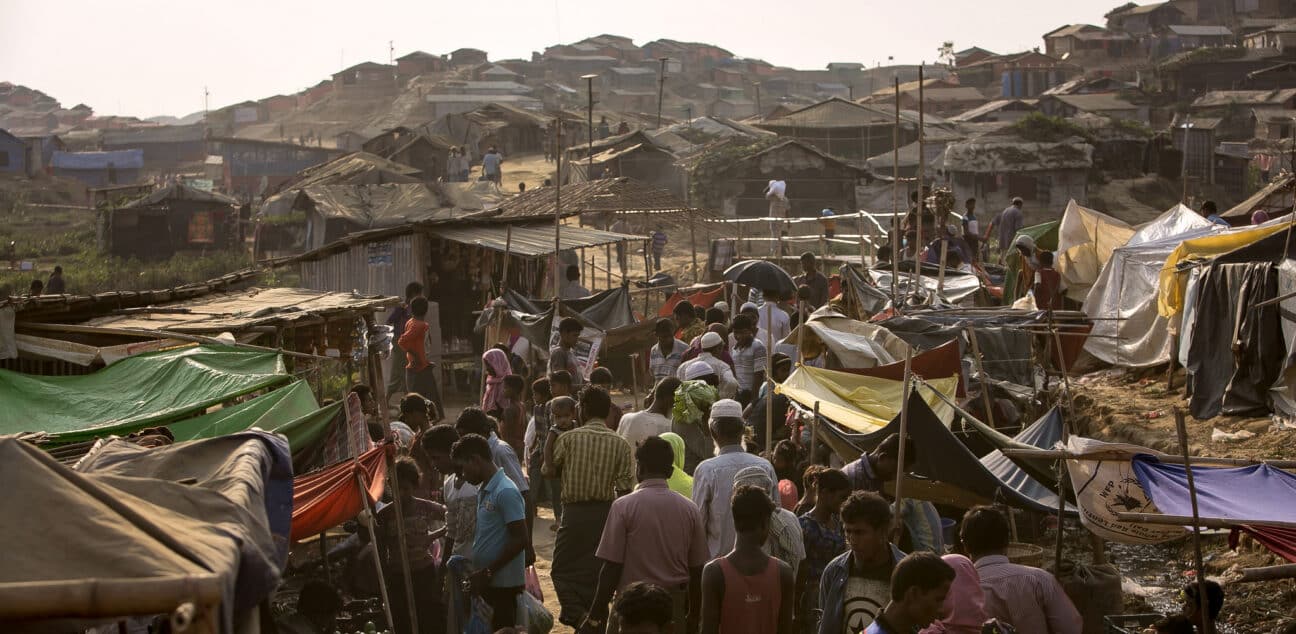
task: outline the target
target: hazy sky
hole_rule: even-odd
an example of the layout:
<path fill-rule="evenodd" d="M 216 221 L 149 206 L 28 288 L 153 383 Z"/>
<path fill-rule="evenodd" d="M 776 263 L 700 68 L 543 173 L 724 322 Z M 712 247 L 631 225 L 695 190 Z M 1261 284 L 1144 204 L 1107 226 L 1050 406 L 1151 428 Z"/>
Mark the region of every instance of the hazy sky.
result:
<path fill-rule="evenodd" d="M 958 49 L 974 45 L 1000 52 L 1042 47 L 1041 34 L 1069 22 L 1102 23 L 1102 15 L 1121 0 L 746 0 L 658 0 L 647 2 L 560 0 L 419 1 L 155 0 L 0 0 L 0 79 L 41 89 L 69 107 L 83 101 L 101 114 L 184 115 L 202 109 L 204 85 L 210 90 L 212 107 L 304 89 L 346 66 L 368 60 L 387 62 L 391 40 L 397 57 L 417 49 L 440 54 L 465 46 L 487 50 L 492 59 L 524 57 L 553 44 L 608 32 L 632 37 L 638 45 L 660 37 L 715 43 L 741 56 L 761 58 L 778 65 L 817 70 L 830 61 L 874 63 L 893 55 L 897 62 L 933 61 L 941 41 L 952 40 Z"/>

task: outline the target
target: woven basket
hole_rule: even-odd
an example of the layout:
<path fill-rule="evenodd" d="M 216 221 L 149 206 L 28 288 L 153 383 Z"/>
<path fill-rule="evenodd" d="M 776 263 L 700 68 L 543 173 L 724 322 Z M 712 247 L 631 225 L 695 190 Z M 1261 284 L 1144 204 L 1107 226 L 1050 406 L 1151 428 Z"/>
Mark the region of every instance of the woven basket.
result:
<path fill-rule="evenodd" d="M 1011 542 L 1008 546 L 1006 554 L 1010 561 L 1017 564 L 1035 567 L 1042 567 L 1044 562 L 1044 549 L 1037 545 L 1025 543 Z"/>

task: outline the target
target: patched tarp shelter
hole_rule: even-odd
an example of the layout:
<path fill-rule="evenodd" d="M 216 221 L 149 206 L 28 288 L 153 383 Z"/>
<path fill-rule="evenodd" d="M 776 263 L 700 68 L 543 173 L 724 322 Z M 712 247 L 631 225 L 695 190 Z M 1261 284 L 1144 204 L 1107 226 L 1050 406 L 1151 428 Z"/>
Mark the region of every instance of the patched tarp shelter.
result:
<path fill-rule="evenodd" d="M 1083 301 L 1115 249 L 1126 244 L 1135 232 L 1134 228 L 1120 220 L 1097 211 L 1080 205 L 1072 199 L 1063 214 L 1058 232 L 1055 266 L 1065 285 L 1066 296 L 1078 302 Z"/>
<path fill-rule="evenodd" d="M 1125 245 L 1114 250 L 1112 256 L 1091 288 L 1083 306 L 1084 313 L 1095 320 L 1091 337 L 1086 340 L 1084 349 L 1100 360 L 1115 365 L 1129 367 L 1147 367 L 1168 361 L 1171 353 L 1169 321 L 1157 313 L 1156 300 L 1160 272 L 1167 258 L 1185 239 L 1209 235 L 1218 229 L 1190 208 L 1177 205 L 1152 222 L 1138 229 Z"/>
<path fill-rule="evenodd" d="M 0 508 L 11 521 L 0 522 L 0 537 L 10 550 L 0 576 L 0 626 L 9 631 L 25 631 L 56 623 L 59 627 L 77 629 L 132 616 L 168 615 L 189 604 L 194 608 L 192 631 L 232 633 L 256 622 L 258 605 L 276 589 L 284 565 L 291 508 L 291 465 L 283 439 L 268 434 L 252 433 L 147 450 L 123 441 L 109 442 L 85 459 L 75 470 L 60 464 L 34 446 L 11 437 L 0 438 L 0 476 L 10 489 Z"/>
<path fill-rule="evenodd" d="M 104 240 L 101 248 L 113 254 L 141 258 L 165 258 L 180 250 L 241 248 L 243 235 L 238 201 L 229 195 L 202 190 L 180 183 L 173 183 L 120 206 L 102 209 L 99 214 L 100 234 Z"/>
<path fill-rule="evenodd" d="M 799 366 L 776 390 L 807 410 L 812 410 L 818 401 L 821 415 L 852 433 L 869 434 L 884 426 L 899 413 L 900 404 L 903 400 L 903 382 L 895 380 L 803 366 Z M 953 417 L 953 410 L 930 388 L 923 386 L 916 391 L 944 421 Z M 929 379 L 928 383 L 941 393 L 951 397 L 957 392 L 958 376 L 952 376 L 947 378 Z"/>
<path fill-rule="evenodd" d="M 0 434 L 43 432 L 67 442 L 132 431 L 150 425 L 161 424 L 197 413 L 231 398 L 291 382 L 280 355 L 272 352 L 251 351 L 219 346 L 197 346 L 143 354 L 126 359 L 94 373 L 76 376 L 34 376 L 0 369 L 0 399 L 6 406 L 0 409 Z"/>

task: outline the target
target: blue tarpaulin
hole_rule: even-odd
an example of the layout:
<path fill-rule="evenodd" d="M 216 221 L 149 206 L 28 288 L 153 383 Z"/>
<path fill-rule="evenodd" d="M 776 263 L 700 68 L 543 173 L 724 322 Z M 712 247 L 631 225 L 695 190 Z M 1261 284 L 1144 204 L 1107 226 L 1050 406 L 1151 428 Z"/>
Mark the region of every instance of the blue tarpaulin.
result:
<path fill-rule="evenodd" d="M 1055 509 L 1058 502 L 1055 492 L 1030 475 L 1014 462 L 996 449 L 980 459 L 981 464 L 1006 485 L 1026 497 L 1037 501 Z M 1041 449 L 1050 449 L 1062 439 L 1063 422 L 1060 410 L 1054 407 L 1039 419 L 1013 437 L 1014 441 Z M 1068 505 L 1067 512 L 1074 512 L 1074 508 Z"/>
<path fill-rule="evenodd" d="M 1235 520 L 1240 523 L 1264 521 L 1296 522 L 1296 475 L 1263 464 L 1253 466 L 1234 468 L 1193 467 L 1200 517 Z M 1181 465 L 1162 464 L 1155 457 L 1143 455 L 1132 459 L 1133 470 L 1139 482 L 1160 511 L 1168 515 L 1190 516 L 1192 512 L 1185 467 Z"/>

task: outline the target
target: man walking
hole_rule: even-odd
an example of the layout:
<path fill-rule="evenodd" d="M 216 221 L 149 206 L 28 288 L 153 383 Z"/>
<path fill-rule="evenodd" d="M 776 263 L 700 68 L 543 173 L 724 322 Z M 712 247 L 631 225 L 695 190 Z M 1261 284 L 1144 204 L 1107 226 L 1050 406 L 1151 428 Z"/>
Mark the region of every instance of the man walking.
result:
<path fill-rule="evenodd" d="M 740 314 L 733 319 L 733 334 L 734 342 L 730 352 L 734 363 L 735 377 L 738 387 L 738 400 L 745 405 L 750 404 L 756 393 L 765 382 L 767 355 L 765 344 L 755 338 L 755 321 L 749 316 Z"/>
<path fill-rule="evenodd" d="M 483 175 L 487 180 L 492 182 L 499 186 L 502 180 L 502 171 L 501 166 L 503 161 L 503 157 L 494 146 L 491 146 L 482 158 Z"/>
<path fill-rule="evenodd" d="M 560 478 L 563 512 L 555 543 L 551 577 L 561 606 L 560 622 L 571 627 L 579 626 L 593 602 L 595 590 L 589 582 L 599 574 L 599 565 L 595 552 L 613 502 L 619 494 L 627 492 L 633 487 L 632 451 L 628 443 L 605 425 L 611 402 L 608 393 L 598 386 L 588 386 L 580 394 L 578 413 L 581 426 L 564 432 L 555 425 L 550 427 L 545 449 L 543 472 L 546 476 Z"/>
<path fill-rule="evenodd" d="M 877 493 L 857 491 L 847 498 L 840 510 L 843 531 L 849 550 L 831 561 L 824 570 L 820 581 L 819 606 L 822 613 L 818 634 L 839 634 L 843 632 L 858 632 L 870 626 L 890 599 L 890 581 L 894 567 L 905 555 L 888 541 L 892 520 L 891 505 Z"/>
<path fill-rule="evenodd" d="M 800 256 L 800 261 L 803 273 L 794 279 L 797 286 L 808 286 L 810 290 L 810 296 L 808 301 L 811 305 L 811 310 L 817 309 L 827 303 L 829 298 L 829 280 L 818 269 L 815 255 L 807 251 Z"/>
<path fill-rule="evenodd" d="M 764 492 L 755 487 L 743 486 L 734 493 L 727 507 L 730 523 L 735 527 L 736 538 L 734 547 L 704 567 L 702 583 L 702 634 L 792 634 L 794 580 L 790 566 L 766 554 L 762 549 L 768 537 L 774 503 Z"/>
<path fill-rule="evenodd" d="M 985 610 L 988 615 L 1011 624 L 1017 631 L 1044 634 L 1079 634 L 1082 630 L 1082 618 L 1053 575 L 1038 568 L 1011 563 L 1006 555 L 1011 529 L 1004 514 L 994 507 L 980 506 L 969 510 L 964 516 L 960 528 L 960 535 L 968 556 L 974 562 L 985 599 Z"/>
<path fill-rule="evenodd" d="M 1014 238 L 1023 225 L 1023 214 L 1022 209 L 1024 202 L 1022 198 L 1016 196 L 1012 201 L 1011 205 L 1003 210 L 996 222 L 998 231 L 999 247 L 1002 261 L 1004 256 L 1010 251 Z"/>
<path fill-rule="evenodd" d="M 523 497 L 510 480 L 493 464 L 490 447 L 485 438 L 470 433 L 455 443 L 451 452 L 454 465 L 466 482 L 479 488 L 472 553 L 473 573 L 469 578 L 473 592 L 482 597 L 493 609 L 492 630 L 516 626 L 519 620 L 516 609 L 517 598 L 525 585 L 523 552 L 527 544 L 525 520 L 525 503 Z"/>
<path fill-rule="evenodd" d="M 673 469 L 673 450 L 666 440 L 650 436 L 636 449 L 635 456 L 639 483 L 634 492 L 613 502 L 596 553 L 602 564 L 594 601 L 580 632 L 601 632 L 608 615 L 608 603 L 614 591 L 621 592 L 633 581 L 649 582 L 666 589 L 671 593 L 673 623 L 689 623 L 685 632 L 694 632 L 699 614 L 700 578 L 701 568 L 709 559 L 701 513 L 688 499 L 669 489 L 667 481 Z M 620 632 L 619 622 L 607 623 L 607 632 Z"/>
<path fill-rule="evenodd" d="M 423 295 L 423 285 L 417 281 L 412 281 L 405 286 L 405 301 L 393 309 L 386 322 L 392 329 L 392 337 L 393 349 L 390 356 L 390 361 L 386 386 L 386 396 L 390 399 L 393 395 L 407 391 L 404 369 L 406 358 L 405 352 L 399 345 L 399 340 L 404 333 L 407 323 L 411 317 L 410 306 L 414 299 Z"/>
<path fill-rule="evenodd" d="M 645 440 L 671 431 L 672 423 L 671 417 L 674 405 L 674 393 L 682 382 L 674 377 L 665 377 L 657 383 L 650 398 L 651 402 L 646 410 L 625 415 L 620 419 L 616 432 L 633 447 L 637 447 Z"/>
<path fill-rule="evenodd" d="M 669 376 L 674 376 L 682 361 L 682 356 L 688 349 L 688 344 L 675 338 L 676 324 L 669 318 L 662 318 L 657 321 L 654 330 L 658 341 L 650 348 L 649 369 L 655 381 L 659 381 Z"/>
<path fill-rule="evenodd" d="M 717 452 L 716 456 L 700 462 L 694 473 L 694 484 L 692 498 L 702 512 L 705 524 L 709 550 L 711 557 L 720 557 L 734 546 L 735 534 L 733 518 L 726 502 L 733 493 L 736 474 L 748 466 L 756 466 L 765 471 L 771 483 L 776 483 L 778 479 L 771 463 L 763 458 L 746 452 L 741 444 L 743 432 L 742 407 L 736 400 L 722 399 L 712 404 L 709 426 Z M 772 486 L 768 493 L 771 499 L 777 499 L 777 489 Z"/>
<path fill-rule="evenodd" d="M 586 379 L 577 355 L 576 346 L 583 328 L 579 321 L 570 317 L 562 319 L 559 324 L 559 339 L 558 344 L 550 349 L 549 372 L 566 371 L 570 375 L 572 389 L 578 388 Z"/>

